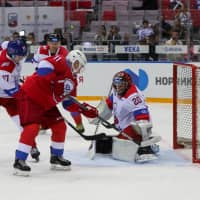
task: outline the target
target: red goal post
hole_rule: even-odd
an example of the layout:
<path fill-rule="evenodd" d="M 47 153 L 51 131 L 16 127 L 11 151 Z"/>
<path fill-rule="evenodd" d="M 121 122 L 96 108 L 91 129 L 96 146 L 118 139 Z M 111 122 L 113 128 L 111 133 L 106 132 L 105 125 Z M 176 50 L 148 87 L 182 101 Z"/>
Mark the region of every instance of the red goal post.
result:
<path fill-rule="evenodd" d="M 192 161 L 195 163 L 200 163 L 200 147 L 199 143 L 200 139 L 200 67 L 196 66 L 197 65 L 190 64 L 174 63 L 173 66 L 173 149 L 186 148 L 192 148 Z"/>

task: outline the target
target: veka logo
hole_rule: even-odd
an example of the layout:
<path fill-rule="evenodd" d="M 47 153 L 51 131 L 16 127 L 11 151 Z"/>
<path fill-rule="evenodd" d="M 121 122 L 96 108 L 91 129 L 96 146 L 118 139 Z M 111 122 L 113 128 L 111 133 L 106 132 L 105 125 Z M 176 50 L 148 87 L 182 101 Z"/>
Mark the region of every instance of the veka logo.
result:
<path fill-rule="evenodd" d="M 142 91 L 146 89 L 148 85 L 149 80 L 148 77 L 147 73 L 144 70 L 140 69 L 139 70 L 139 75 L 135 74 L 132 70 L 128 69 L 123 70 L 128 73 L 131 77 L 135 85 Z"/>

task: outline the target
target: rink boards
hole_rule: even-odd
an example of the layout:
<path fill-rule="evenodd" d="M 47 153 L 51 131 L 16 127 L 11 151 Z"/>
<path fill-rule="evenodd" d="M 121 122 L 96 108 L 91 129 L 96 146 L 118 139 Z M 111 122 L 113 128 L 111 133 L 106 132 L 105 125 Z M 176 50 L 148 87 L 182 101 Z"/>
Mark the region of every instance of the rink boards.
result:
<path fill-rule="evenodd" d="M 171 103 L 172 101 L 172 83 L 173 85 L 172 69 L 173 63 L 167 62 L 138 62 L 140 63 L 134 62 L 88 62 L 86 69 L 83 75 L 78 77 L 79 86 L 78 89 L 78 96 L 79 100 L 92 101 L 99 100 L 102 96 L 106 96 L 112 82 L 112 78 L 115 73 L 122 70 L 129 69 L 133 71 L 135 83 L 141 91 L 145 94 L 148 102 Z M 22 70 L 22 75 L 25 76 L 29 75 L 34 72 L 34 68 L 32 63 L 24 63 Z M 197 65 L 200 63 L 194 63 Z"/>

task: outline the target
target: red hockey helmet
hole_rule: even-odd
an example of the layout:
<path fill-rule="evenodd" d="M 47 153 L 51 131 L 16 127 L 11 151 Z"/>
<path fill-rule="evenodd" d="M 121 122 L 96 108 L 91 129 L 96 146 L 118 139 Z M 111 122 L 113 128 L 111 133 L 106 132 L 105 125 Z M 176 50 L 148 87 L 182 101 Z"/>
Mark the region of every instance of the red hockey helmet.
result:
<path fill-rule="evenodd" d="M 114 75 L 112 83 L 113 85 L 113 87 L 117 94 L 121 96 L 129 89 L 132 84 L 132 80 L 130 75 L 127 73 L 123 71 L 119 71 L 121 72 L 118 72 Z"/>

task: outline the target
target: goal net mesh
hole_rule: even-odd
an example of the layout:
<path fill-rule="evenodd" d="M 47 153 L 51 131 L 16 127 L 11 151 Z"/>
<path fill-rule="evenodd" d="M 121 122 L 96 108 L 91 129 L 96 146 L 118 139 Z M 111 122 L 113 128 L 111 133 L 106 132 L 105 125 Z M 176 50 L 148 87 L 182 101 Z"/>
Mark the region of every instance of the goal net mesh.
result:
<path fill-rule="evenodd" d="M 174 64 L 173 69 L 173 78 L 174 82 L 173 89 L 173 112 L 174 138 L 174 148 L 192 148 L 192 156 L 193 162 L 200 162 L 200 148 L 199 144 L 200 138 L 200 84 L 200 69 L 196 66 L 188 64 Z"/>

